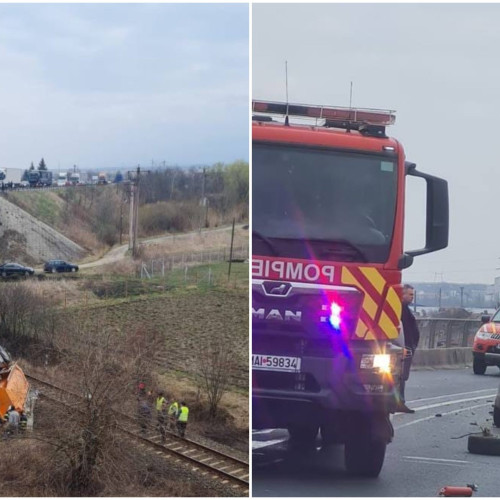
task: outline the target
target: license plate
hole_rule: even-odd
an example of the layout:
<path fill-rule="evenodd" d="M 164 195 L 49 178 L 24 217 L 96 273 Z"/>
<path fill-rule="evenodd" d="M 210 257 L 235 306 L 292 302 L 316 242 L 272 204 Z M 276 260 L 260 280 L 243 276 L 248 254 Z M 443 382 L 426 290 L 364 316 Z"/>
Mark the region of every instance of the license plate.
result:
<path fill-rule="evenodd" d="M 284 356 L 266 355 L 257 354 L 252 356 L 252 369 L 255 370 L 283 371 L 284 372 L 300 372 L 301 358 Z"/>

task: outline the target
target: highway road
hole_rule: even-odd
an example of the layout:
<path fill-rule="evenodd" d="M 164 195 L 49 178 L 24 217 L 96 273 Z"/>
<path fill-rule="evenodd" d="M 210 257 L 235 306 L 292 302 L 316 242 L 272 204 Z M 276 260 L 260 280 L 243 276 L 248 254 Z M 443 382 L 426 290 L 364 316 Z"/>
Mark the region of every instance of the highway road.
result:
<path fill-rule="evenodd" d="M 481 431 L 481 427 L 489 426 L 496 435 L 500 430 L 492 426 L 492 406 L 500 381 L 500 371 L 494 367 L 489 367 L 485 376 L 473 375 L 471 368 L 439 370 L 413 371 L 406 389 L 408 406 L 416 410 L 415 414 L 396 414 L 392 420 L 395 430 L 395 439 L 388 446 L 384 466 L 379 477 L 375 479 L 354 478 L 348 475 L 344 468 L 343 446 L 337 446 L 323 450 L 319 440 L 315 449 L 298 452 L 287 449 L 287 431 L 274 429 L 253 432 L 253 496 L 313 497 L 318 496 L 359 497 L 414 497 L 437 496 L 440 489 L 446 485 L 465 486 L 469 483 L 476 483 L 479 489 L 473 496 L 500 496 L 500 456 L 490 456 L 471 454 L 467 451 L 467 435 Z"/>

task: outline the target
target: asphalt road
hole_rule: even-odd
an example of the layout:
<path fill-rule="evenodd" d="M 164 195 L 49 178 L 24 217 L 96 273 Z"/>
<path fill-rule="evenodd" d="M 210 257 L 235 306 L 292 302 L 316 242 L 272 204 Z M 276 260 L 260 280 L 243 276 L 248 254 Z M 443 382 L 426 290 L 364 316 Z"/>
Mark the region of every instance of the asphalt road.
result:
<path fill-rule="evenodd" d="M 253 431 L 253 473 L 252 480 L 253 496 L 312 497 L 316 496 L 355 497 L 414 497 L 437 496 L 440 489 L 445 486 L 466 486 L 469 482 L 478 485 L 478 491 L 473 496 L 500 496 L 500 456 L 491 456 L 471 454 L 467 451 L 467 434 L 478 432 L 485 426 L 491 427 L 494 434 L 500 434 L 500 430 L 493 426 L 491 411 L 495 396 L 500 383 L 500 371 L 495 367 L 489 367 L 485 376 L 473 375 L 471 368 L 422 371 L 412 371 L 406 390 L 408 406 L 416 410 L 415 414 L 396 414 L 392 420 L 395 430 L 395 439 L 388 446 L 384 466 L 378 479 L 362 479 L 349 476 L 344 468 L 343 447 L 338 446 L 322 451 L 320 440 L 315 450 L 300 453 L 289 450 L 286 442 L 288 435 L 284 430 Z"/>

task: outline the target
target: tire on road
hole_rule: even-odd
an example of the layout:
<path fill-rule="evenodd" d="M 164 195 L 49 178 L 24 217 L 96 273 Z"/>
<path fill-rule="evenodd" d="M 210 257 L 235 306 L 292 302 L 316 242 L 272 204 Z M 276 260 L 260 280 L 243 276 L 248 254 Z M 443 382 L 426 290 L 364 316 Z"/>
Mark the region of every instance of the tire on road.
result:
<path fill-rule="evenodd" d="M 314 445 L 319 429 L 319 425 L 315 424 L 293 424 L 288 427 L 289 436 L 289 440 L 292 445 L 302 445 L 300 446 L 309 445 Z"/>
<path fill-rule="evenodd" d="M 494 409 L 493 414 L 493 418 L 494 424 L 496 427 L 500 427 L 500 407 L 495 406 Z"/>
<path fill-rule="evenodd" d="M 473 373 L 477 375 L 484 375 L 486 371 L 487 366 L 485 360 L 477 357 L 474 357 L 473 362 Z"/>
<path fill-rule="evenodd" d="M 473 454 L 490 455 L 496 455 L 500 456 L 500 438 L 493 436 L 474 435 L 470 435 L 468 439 L 468 451 Z"/>
<path fill-rule="evenodd" d="M 386 443 L 383 441 L 364 438 L 361 436 L 352 436 L 346 440 L 344 456 L 345 456 L 345 467 L 349 473 L 358 476 L 374 478 L 378 476 L 382 468 L 385 459 Z"/>

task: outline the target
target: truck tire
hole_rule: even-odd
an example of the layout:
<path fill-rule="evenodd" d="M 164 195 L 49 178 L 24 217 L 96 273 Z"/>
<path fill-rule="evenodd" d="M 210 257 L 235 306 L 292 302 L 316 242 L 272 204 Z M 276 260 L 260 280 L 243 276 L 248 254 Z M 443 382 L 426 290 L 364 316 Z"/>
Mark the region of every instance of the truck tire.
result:
<path fill-rule="evenodd" d="M 487 366 L 485 360 L 477 357 L 474 357 L 473 362 L 473 373 L 477 375 L 484 375 L 486 371 Z"/>
<path fill-rule="evenodd" d="M 378 477 L 384 463 L 386 447 L 386 443 L 382 441 L 363 438 L 362 436 L 352 436 L 346 441 L 344 454 L 345 458 L 345 466 L 348 472 L 353 475 L 372 478 Z"/>
<path fill-rule="evenodd" d="M 490 455 L 495 455 L 500 456 L 500 439 L 495 436 L 470 435 L 468 439 L 468 451 L 473 454 Z"/>
<path fill-rule="evenodd" d="M 315 424 L 295 424 L 288 427 L 289 437 L 289 442 L 293 445 L 314 445 L 316 438 L 318 434 L 319 426 Z"/>
<path fill-rule="evenodd" d="M 72 267 L 71 270 L 71 272 L 76 272 L 76 268 L 74 267 Z"/>
<path fill-rule="evenodd" d="M 322 441 L 322 446 L 329 446 L 344 443 L 342 438 L 339 430 L 336 425 L 332 424 L 322 424 L 320 429 Z"/>
<path fill-rule="evenodd" d="M 493 418 L 494 424 L 496 427 L 500 427 L 500 407 L 495 406 L 494 409 L 493 414 Z"/>
<path fill-rule="evenodd" d="M 7 277 L 7 274 L 4 270 L 1 275 L 3 276 L 1 277 Z"/>

